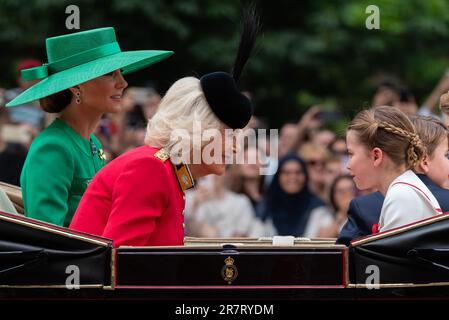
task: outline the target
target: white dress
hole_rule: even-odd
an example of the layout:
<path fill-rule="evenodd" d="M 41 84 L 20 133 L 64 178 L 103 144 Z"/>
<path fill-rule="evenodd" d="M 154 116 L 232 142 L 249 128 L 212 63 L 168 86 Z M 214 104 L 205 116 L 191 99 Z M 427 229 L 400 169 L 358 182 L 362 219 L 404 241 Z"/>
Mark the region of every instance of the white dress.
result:
<path fill-rule="evenodd" d="M 380 232 L 386 231 L 395 228 L 416 222 L 442 213 L 439 203 L 431 192 L 413 171 L 407 170 L 393 181 L 388 188 L 382 208 L 378 226 Z"/>

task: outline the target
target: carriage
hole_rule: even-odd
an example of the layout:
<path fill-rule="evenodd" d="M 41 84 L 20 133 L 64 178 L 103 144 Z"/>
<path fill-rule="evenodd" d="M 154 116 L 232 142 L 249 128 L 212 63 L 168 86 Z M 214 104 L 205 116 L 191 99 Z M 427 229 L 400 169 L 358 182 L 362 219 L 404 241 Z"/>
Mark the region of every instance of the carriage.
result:
<path fill-rule="evenodd" d="M 233 238 L 227 239 L 185 238 L 185 246 L 161 247 L 114 247 L 112 240 L 71 230 L 25 217 L 20 214 L 0 212 L 0 298 L 34 298 L 57 299 L 61 298 L 106 299 L 204 299 L 208 300 L 239 299 L 275 299 L 284 300 L 325 299 L 432 298 L 449 297 L 449 213 L 353 241 L 349 247 L 335 244 L 335 239 L 313 239 L 297 238 L 288 244 L 279 244 L 271 238 Z M 14 192 L 9 192 L 9 196 L 14 200 Z"/>

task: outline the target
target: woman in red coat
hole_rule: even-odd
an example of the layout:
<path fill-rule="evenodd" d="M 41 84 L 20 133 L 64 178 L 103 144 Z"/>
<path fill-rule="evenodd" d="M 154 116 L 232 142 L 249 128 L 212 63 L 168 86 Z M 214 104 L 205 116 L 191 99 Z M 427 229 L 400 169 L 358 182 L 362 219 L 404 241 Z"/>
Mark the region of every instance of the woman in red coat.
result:
<path fill-rule="evenodd" d="M 176 81 L 170 88 L 162 100 L 158 110 L 148 124 L 145 145 L 130 151 L 114 160 L 97 173 L 85 192 L 69 228 L 113 239 L 115 246 L 159 246 L 182 245 L 184 237 L 184 210 L 185 202 L 184 191 L 194 186 L 194 179 L 210 174 L 223 174 L 225 167 L 225 158 L 235 152 L 235 146 L 221 139 L 221 144 L 214 140 L 213 159 L 205 159 L 202 152 L 211 149 L 201 138 L 202 133 L 208 132 L 208 137 L 223 138 L 226 129 L 236 129 L 246 127 L 252 114 L 251 102 L 238 89 L 236 83 L 254 45 L 258 24 L 253 10 L 245 12 L 242 36 L 232 75 L 224 72 L 209 73 L 200 78 L 188 77 Z"/>

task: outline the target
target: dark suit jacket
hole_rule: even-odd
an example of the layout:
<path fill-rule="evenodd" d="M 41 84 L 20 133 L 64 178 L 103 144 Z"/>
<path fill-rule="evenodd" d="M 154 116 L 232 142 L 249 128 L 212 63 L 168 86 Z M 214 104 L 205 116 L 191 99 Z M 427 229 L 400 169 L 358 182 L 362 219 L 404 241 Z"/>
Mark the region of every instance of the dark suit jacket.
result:
<path fill-rule="evenodd" d="M 349 245 L 352 240 L 372 234 L 372 225 L 378 223 L 384 198 L 382 194 L 378 192 L 376 192 L 353 199 L 350 204 L 348 211 L 348 220 L 342 229 L 336 243 L 341 244 Z M 437 200 L 443 212 L 449 212 L 449 190 L 441 188 L 431 181 L 427 176 L 420 174 L 417 175 L 429 189 Z"/>

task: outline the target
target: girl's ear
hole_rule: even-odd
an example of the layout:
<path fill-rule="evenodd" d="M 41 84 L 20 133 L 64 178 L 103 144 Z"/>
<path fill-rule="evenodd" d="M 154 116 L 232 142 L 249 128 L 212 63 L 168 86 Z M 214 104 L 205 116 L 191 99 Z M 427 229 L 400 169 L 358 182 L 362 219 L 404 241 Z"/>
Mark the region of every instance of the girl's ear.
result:
<path fill-rule="evenodd" d="M 376 167 L 380 166 L 381 162 L 382 163 L 384 155 L 383 156 L 383 152 L 380 148 L 376 147 L 372 149 L 371 153 L 371 157 L 373 161 L 373 165 Z"/>
<path fill-rule="evenodd" d="M 429 161 L 429 157 L 426 153 L 418 164 L 416 169 L 417 172 L 421 172 L 425 174 L 428 174 L 430 165 Z"/>

